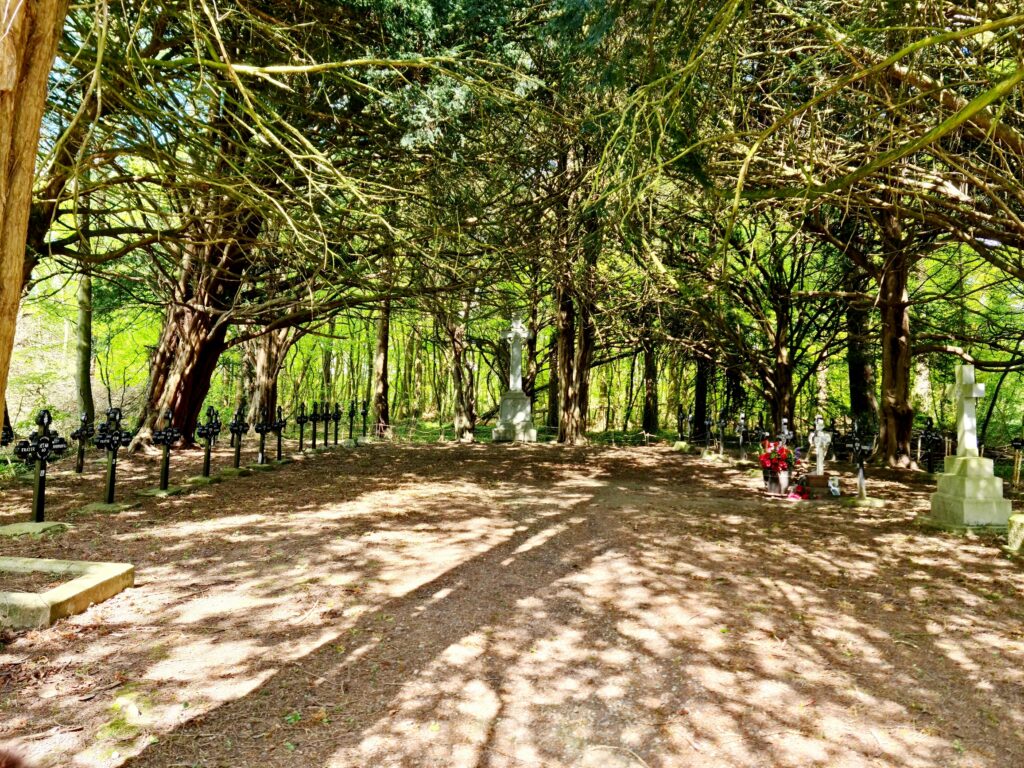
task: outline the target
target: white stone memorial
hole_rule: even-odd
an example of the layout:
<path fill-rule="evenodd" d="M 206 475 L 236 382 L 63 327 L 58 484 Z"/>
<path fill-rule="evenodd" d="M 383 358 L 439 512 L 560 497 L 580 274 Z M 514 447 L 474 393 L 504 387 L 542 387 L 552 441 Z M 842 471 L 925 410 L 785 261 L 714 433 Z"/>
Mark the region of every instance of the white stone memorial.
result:
<path fill-rule="evenodd" d="M 995 476 L 992 459 L 980 457 L 977 436 L 977 401 L 984 395 L 985 387 L 976 382 L 974 366 L 970 365 L 959 365 L 956 374 L 956 385 L 953 392 L 957 405 L 957 430 L 958 436 L 957 455 L 945 457 L 944 473 L 938 477 L 936 493 L 931 496 L 931 515 L 922 519 L 923 524 L 948 529 L 987 528 L 1001 529 L 1006 527 L 1012 511 L 1010 501 L 1003 498 L 1002 479 Z"/>
<path fill-rule="evenodd" d="M 532 422 L 532 405 L 530 399 L 522 390 L 522 342 L 529 338 L 529 332 L 521 320 L 514 319 L 509 330 L 505 333 L 503 338 L 510 343 L 510 375 L 509 390 L 502 395 L 499 410 L 499 424 L 493 429 L 492 438 L 494 442 L 536 442 L 537 431 Z"/>
<path fill-rule="evenodd" d="M 831 441 L 831 434 L 825 431 L 824 418 L 820 414 L 815 417 L 815 429 L 811 436 L 810 444 L 814 447 L 816 463 L 815 472 L 806 478 L 807 484 L 812 487 L 823 491 L 829 487 L 830 476 L 825 472 L 825 461 Z"/>

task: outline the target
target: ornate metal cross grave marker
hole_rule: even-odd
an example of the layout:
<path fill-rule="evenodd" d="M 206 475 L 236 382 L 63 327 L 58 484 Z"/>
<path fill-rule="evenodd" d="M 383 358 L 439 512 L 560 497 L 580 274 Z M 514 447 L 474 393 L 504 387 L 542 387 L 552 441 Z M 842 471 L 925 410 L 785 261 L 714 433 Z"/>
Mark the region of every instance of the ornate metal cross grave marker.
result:
<path fill-rule="evenodd" d="M 220 431 L 221 427 L 220 421 L 216 411 L 212 406 L 208 406 L 206 413 L 206 423 L 198 426 L 196 431 L 198 436 L 204 440 L 204 458 L 202 476 L 208 478 L 210 475 L 211 453 L 211 447 L 217 435 Z"/>
<path fill-rule="evenodd" d="M 925 456 L 927 471 L 932 474 L 935 470 L 934 465 L 934 454 L 937 447 L 942 441 L 942 436 L 940 431 L 934 428 L 934 419 L 929 416 L 926 420 L 926 425 L 921 435 L 921 441 Z"/>
<path fill-rule="evenodd" d="M 45 494 L 47 469 L 49 460 L 58 457 L 68 449 L 67 441 L 51 430 L 52 417 L 49 411 L 44 409 L 38 415 L 36 419 L 37 430 L 26 440 L 20 441 L 14 448 L 15 456 L 24 463 L 35 463 L 34 474 L 33 517 L 35 522 L 45 522 Z"/>
<path fill-rule="evenodd" d="M 153 432 L 152 439 L 154 444 L 162 446 L 162 454 L 159 490 L 167 491 L 169 487 L 169 465 L 171 445 L 179 440 L 181 436 L 180 430 L 173 426 L 172 414 L 169 409 L 164 416 L 164 428 Z"/>
<path fill-rule="evenodd" d="M 13 441 L 14 437 L 13 429 L 8 424 L 4 424 L 0 432 L 0 447 L 6 447 Z"/>
<path fill-rule="evenodd" d="M 709 417 L 704 421 L 705 431 L 704 435 L 705 441 L 705 450 L 710 451 L 711 444 L 713 436 L 713 431 L 714 421 Z"/>
<path fill-rule="evenodd" d="M 105 503 L 109 505 L 114 504 L 117 463 L 117 457 L 120 449 L 129 445 L 132 439 L 133 435 L 130 431 L 122 429 L 121 423 L 123 416 L 120 408 L 112 408 L 107 411 L 107 421 L 100 425 L 95 441 L 96 446 L 107 451 L 107 474 L 105 496 Z"/>
<path fill-rule="evenodd" d="M 325 449 L 329 447 L 329 435 L 330 423 L 332 419 L 329 403 L 325 401 L 322 404 L 322 410 L 321 410 L 324 427 L 323 446 Z"/>
<path fill-rule="evenodd" d="M 336 401 L 332 415 L 334 426 L 333 440 L 336 447 L 339 443 L 339 425 L 343 415 L 340 404 Z"/>
<path fill-rule="evenodd" d="M 362 436 L 365 438 L 367 435 L 367 419 L 369 411 L 369 404 L 367 400 L 363 400 L 362 405 L 361 413 L 362 419 Z"/>
<path fill-rule="evenodd" d="M 244 420 L 243 407 L 240 405 L 228 427 L 234 440 L 234 450 L 233 467 L 240 470 L 240 458 L 243 436 L 249 431 L 250 425 Z"/>
<path fill-rule="evenodd" d="M 352 440 L 354 436 L 354 423 L 357 410 L 355 400 L 351 400 L 348 412 L 349 423 L 348 432 L 348 439 Z"/>
<path fill-rule="evenodd" d="M 71 433 L 70 438 L 78 442 L 75 470 L 76 473 L 81 474 L 84 468 L 85 444 L 94 437 L 95 431 L 86 414 L 80 415 L 80 424 L 79 428 Z"/>
<path fill-rule="evenodd" d="M 276 434 L 276 440 L 277 446 L 276 453 L 278 462 L 282 461 L 282 437 L 284 428 L 287 426 L 287 422 L 283 416 L 283 410 L 281 406 L 277 406 L 277 417 L 273 424 L 273 428 Z"/>
<path fill-rule="evenodd" d="M 274 423 L 269 421 L 266 408 L 261 408 L 259 423 L 255 425 L 254 429 L 259 436 L 258 464 L 263 465 L 267 464 L 266 453 L 266 434 L 274 429 Z"/>
<path fill-rule="evenodd" d="M 312 404 L 312 410 L 310 418 L 311 426 L 311 448 L 316 451 L 318 438 L 318 424 L 320 419 L 320 415 L 318 403 L 315 400 Z"/>
<path fill-rule="evenodd" d="M 309 421 L 309 417 L 307 416 L 304 402 L 302 402 L 299 407 L 299 411 L 296 420 L 299 426 L 299 452 L 301 453 L 304 448 L 304 436 L 305 424 Z"/>
<path fill-rule="evenodd" d="M 1024 438 L 1013 438 L 1011 445 L 1014 450 L 1014 460 L 1012 481 L 1013 487 L 1018 487 L 1020 482 L 1021 466 L 1022 450 L 1024 450 Z"/>

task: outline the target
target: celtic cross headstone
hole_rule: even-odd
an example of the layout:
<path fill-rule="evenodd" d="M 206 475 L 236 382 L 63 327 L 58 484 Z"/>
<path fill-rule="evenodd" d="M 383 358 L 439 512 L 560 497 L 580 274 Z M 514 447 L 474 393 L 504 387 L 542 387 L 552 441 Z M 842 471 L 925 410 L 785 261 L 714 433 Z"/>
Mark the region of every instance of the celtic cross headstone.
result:
<path fill-rule="evenodd" d="M 281 406 L 277 406 L 277 417 L 273 425 L 276 436 L 276 449 L 277 461 L 282 461 L 282 437 L 284 428 L 287 426 L 287 422 L 283 416 L 283 410 Z"/>
<path fill-rule="evenodd" d="M 77 441 L 77 452 L 75 470 L 76 473 L 81 474 L 84 469 L 85 444 L 95 436 L 95 430 L 93 426 L 89 421 L 87 415 L 83 413 L 80 417 L 80 424 L 79 428 L 72 432 L 70 438 Z"/>
<path fill-rule="evenodd" d="M 304 449 L 304 436 L 305 424 L 309 421 L 304 402 L 299 405 L 299 410 L 296 421 L 299 426 L 299 452 L 301 453 Z"/>
<path fill-rule="evenodd" d="M 202 476 L 207 478 L 210 476 L 211 454 L 211 448 L 214 441 L 221 428 L 220 421 L 216 411 L 212 406 L 208 406 L 206 413 L 206 422 L 198 426 L 196 431 L 198 436 L 204 440 L 204 456 Z"/>
<path fill-rule="evenodd" d="M 167 492 L 169 485 L 169 473 L 170 447 L 179 440 L 181 436 L 180 430 L 173 426 L 171 410 L 167 410 L 164 416 L 164 428 L 154 431 L 152 437 L 153 443 L 162 447 L 160 482 L 159 489 Z"/>
<path fill-rule="evenodd" d="M 234 440 L 234 448 L 233 467 L 240 470 L 240 463 L 242 443 L 242 437 L 249 431 L 250 425 L 245 421 L 242 404 L 240 405 L 228 426 Z"/>
<path fill-rule="evenodd" d="M 259 436 L 259 444 L 257 464 L 264 465 L 267 463 L 266 452 L 266 434 L 274 429 L 273 422 L 269 421 L 266 407 L 262 407 L 260 413 L 260 418 L 254 429 Z"/>
<path fill-rule="evenodd" d="M 314 451 L 317 447 L 318 435 L 318 424 L 320 419 L 320 415 L 318 403 L 314 400 L 312 404 L 312 409 L 310 417 L 311 429 L 311 447 Z"/>
<path fill-rule="evenodd" d="M 67 450 L 68 444 L 66 440 L 50 429 L 52 418 L 50 411 L 43 409 L 36 418 L 37 430 L 26 440 L 21 441 L 15 446 L 14 455 L 25 464 L 34 463 L 33 520 L 38 523 L 45 522 L 45 496 L 47 469 L 50 460 L 58 457 Z"/>
<path fill-rule="evenodd" d="M 107 411 L 107 421 L 100 425 L 95 441 L 96 445 L 107 452 L 107 472 L 105 494 L 105 504 L 114 504 L 118 456 L 119 450 L 130 445 L 133 436 L 132 432 L 122 428 L 122 411 L 118 408 L 112 408 Z"/>

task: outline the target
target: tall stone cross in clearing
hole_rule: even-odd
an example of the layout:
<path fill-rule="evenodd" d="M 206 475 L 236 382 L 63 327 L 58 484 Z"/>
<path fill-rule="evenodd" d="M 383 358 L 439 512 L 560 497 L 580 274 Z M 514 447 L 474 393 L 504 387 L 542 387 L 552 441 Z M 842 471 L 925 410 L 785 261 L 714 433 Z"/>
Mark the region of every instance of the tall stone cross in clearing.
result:
<path fill-rule="evenodd" d="M 520 319 L 514 318 L 510 328 L 501 337 L 510 344 L 510 371 L 509 390 L 502 395 L 499 407 L 499 421 L 493 432 L 493 442 L 535 442 L 537 433 L 532 421 L 532 400 L 523 392 L 522 371 L 523 341 L 530 337 L 529 331 Z"/>
<path fill-rule="evenodd" d="M 961 365 L 956 368 L 956 383 L 953 394 L 957 407 L 957 456 L 964 456 L 975 457 L 979 456 L 979 449 L 977 431 L 977 401 L 985 395 L 985 385 L 976 382 L 974 366 L 970 365 Z"/>
<path fill-rule="evenodd" d="M 961 530 L 971 528 L 1006 529 L 1012 511 L 1010 502 L 1003 498 L 1002 480 L 994 475 L 993 460 L 979 456 L 977 428 L 977 401 L 984 395 L 985 387 L 976 381 L 974 366 L 961 364 L 956 370 L 956 385 L 951 389 L 957 405 L 957 455 L 945 457 L 944 473 L 938 477 L 936 491 L 931 497 L 930 514 L 921 519 L 927 525 L 946 529 Z"/>
<path fill-rule="evenodd" d="M 523 341 L 529 339 L 529 332 L 520 318 L 514 318 L 508 331 L 504 333 L 503 338 L 510 343 L 510 373 L 509 392 L 522 392 L 522 363 Z"/>

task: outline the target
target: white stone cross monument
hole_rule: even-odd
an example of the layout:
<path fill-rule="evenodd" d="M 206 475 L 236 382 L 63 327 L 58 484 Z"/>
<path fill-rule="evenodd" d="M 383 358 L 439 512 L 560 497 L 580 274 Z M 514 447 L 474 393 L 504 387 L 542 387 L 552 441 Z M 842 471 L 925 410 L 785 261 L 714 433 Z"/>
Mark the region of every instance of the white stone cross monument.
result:
<path fill-rule="evenodd" d="M 816 463 L 816 476 L 825 476 L 824 466 L 828 448 L 831 442 L 831 434 L 824 430 L 824 419 L 820 414 L 815 417 L 815 430 L 812 442 L 815 447 Z"/>
<path fill-rule="evenodd" d="M 943 474 L 938 477 L 936 493 L 931 496 L 931 514 L 921 519 L 923 523 L 936 527 L 951 529 L 980 528 L 1004 529 L 1011 513 L 1011 503 L 1002 496 L 1002 479 L 995 476 L 991 459 L 980 457 L 977 436 L 977 401 L 984 395 L 985 387 L 976 382 L 974 367 L 970 365 L 959 365 L 956 372 L 956 384 L 952 393 L 956 400 L 958 445 L 956 456 L 946 456 Z"/>
<path fill-rule="evenodd" d="M 532 408 L 531 399 L 522 391 L 522 353 L 523 341 L 531 337 L 523 321 L 514 317 L 508 330 L 501 337 L 510 344 L 510 371 L 509 390 L 502 395 L 499 410 L 499 422 L 492 432 L 493 442 L 536 442 L 537 432 L 532 422 Z"/>

